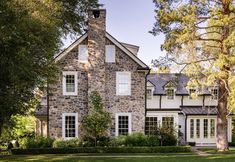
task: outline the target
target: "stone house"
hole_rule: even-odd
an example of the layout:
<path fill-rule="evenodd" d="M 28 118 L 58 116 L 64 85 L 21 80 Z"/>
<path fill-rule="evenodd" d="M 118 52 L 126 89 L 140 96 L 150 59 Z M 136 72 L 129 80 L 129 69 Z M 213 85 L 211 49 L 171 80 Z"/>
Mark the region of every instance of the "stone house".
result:
<path fill-rule="evenodd" d="M 54 84 L 49 85 L 50 89 L 49 95 L 43 98 L 39 106 L 36 111 L 37 122 L 36 123 L 36 133 L 42 135 L 48 135 L 52 137 L 68 139 L 78 137 L 82 134 L 80 127 L 82 119 L 87 113 L 89 105 L 89 96 L 92 91 L 98 91 L 102 97 L 105 109 L 111 114 L 112 119 L 112 123 L 110 131 L 110 135 L 125 135 L 134 132 L 144 132 L 145 126 L 145 101 L 146 77 L 149 72 L 149 67 L 137 57 L 139 47 L 137 46 L 120 42 L 106 32 L 106 10 L 102 9 L 90 10 L 88 14 L 88 31 L 56 57 L 55 61 L 59 69 L 59 74 Z"/>

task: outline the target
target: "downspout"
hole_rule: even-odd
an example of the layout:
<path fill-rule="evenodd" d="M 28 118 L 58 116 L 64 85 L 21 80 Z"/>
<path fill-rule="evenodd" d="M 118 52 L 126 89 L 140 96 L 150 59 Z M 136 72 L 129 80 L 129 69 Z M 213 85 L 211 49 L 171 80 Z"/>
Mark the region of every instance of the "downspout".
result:
<path fill-rule="evenodd" d="M 203 108 L 205 105 L 205 95 L 203 95 Z"/>
<path fill-rule="evenodd" d="M 48 78 L 47 81 L 47 137 L 49 137 L 49 87 Z"/>
<path fill-rule="evenodd" d="M 159 109 L 161 109 L 162 105 L 162 95 L 160 93 L 159 105 Z"/>

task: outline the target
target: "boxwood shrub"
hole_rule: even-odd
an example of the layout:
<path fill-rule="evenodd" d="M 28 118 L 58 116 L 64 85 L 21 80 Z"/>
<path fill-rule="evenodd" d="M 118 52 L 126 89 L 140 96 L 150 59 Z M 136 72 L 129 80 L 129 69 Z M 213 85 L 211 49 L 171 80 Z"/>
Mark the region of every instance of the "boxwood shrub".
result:
<path fill-rule="evenodd" d="M 25 149 L 12 149 L 12 154 L 16 155 L 31 154 L 58 154 L 77 153 L 182 153 L 191 152 L 191 147 L 189 146 L 160 146 L 158 147 L 87 147 L 67 148 L 41 148 L 35 149 L 37 148 Z"/>

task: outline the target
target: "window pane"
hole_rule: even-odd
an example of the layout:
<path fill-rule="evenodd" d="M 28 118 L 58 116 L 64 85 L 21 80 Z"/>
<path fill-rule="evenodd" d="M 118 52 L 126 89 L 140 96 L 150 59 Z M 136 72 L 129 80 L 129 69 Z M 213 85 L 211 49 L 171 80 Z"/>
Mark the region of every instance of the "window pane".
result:
<path fill-rule="evenodd" d="M 146 117 L 145 130 L 145 134 L 148 135 L 154 135 L 157 130 L 158 125 L 157 118 L 158 117 Z"/>
<path fill-rule="evenodd" d="M 194 119 L 190 119 L 190 138 L 194 138 Z"/>
<path fill-rule="evenodd" d="M 204 119 L 204 138 L 208 138 L 208 119 Z"/>
<path fill-rule="evenodd" d="M 152 99 L 152 90 L 151 89 L 147 89 L 146 91 L 147 99 Z"/>
<path fill-rule="evenodd" d="M 116 84 L 117 88 L 117 94 L 125 95 L 129 95 L 130 93 L 130 74 L 125 72 L 121 73 L 123 72 L 119 72 L 118 74 L 117 72 L 117 86 Z"/>
<path fill-rule="evenodd" d="M 192 96 L 192 94 L 196 93 L 196 89 L 189 89 L 189 99 L 193 99 Z"/>
<path fill-rule="evenodd" d="M 127 124 L 129 124 L 128 120 L 129 122 L 129 117 L 127 116 L 118 116 L 118 135 L 128 135 L 129 125 Z"/>
<path fill-rule="evenodd" d="M 66 92 L 75 92 L 75 76 L 73 75 L 66 75 Z"/>
<path fill-rule="evenodd" d="M 106 48 L 106 53 L 105 51 L 106 55 L 106 62 L 115 62 L 115 46 L 111 45 L 107 45 Z"/>
<path fill-rule="evenodd" d="M 218 89 L 216 87 L 215 89 L 211 89 L 211 95 L 213 96 L 211 96 L 213 100 L 217 100 L 218 98 Z"/>
<path fill-rule="evenodd" d="M 65 137 L 76 137 L 75 132 L 76 134 L 76 127 L 75 129 L 76 125 L 75 116 L 65 116 Z"/>
<path fill-rule="evenodd" d="M 163 127 L 172 128 L 173 130 L 174 122 L 174 117 L 162 117 L 162 125 Z"/>
<path fill-rule="evenodd" d="M 167 89 L 166 91 L 167 99 L 174 99 L 174 89 Z"/>
<path fill-rule="evenodd" d="M 200 138 L 200 119 L 196 119 L 196 137 L 199 138 Z"/>
<path fill-rule="evenodd" d="M 210 129 L 211 129 L 210 131 L 211 135 L 210 133 L 211 138 L 214 138 L 215 136 L 215 119 L 211 119 L 210 122 Z"/>
<path fill-rule="evenodd" d="M 85 63 L 88 59 L 88 49 L 86 45 L 81 45 L 83 46 L 79 46 L 79 60 L 81 61 L 85 61 Z"/>

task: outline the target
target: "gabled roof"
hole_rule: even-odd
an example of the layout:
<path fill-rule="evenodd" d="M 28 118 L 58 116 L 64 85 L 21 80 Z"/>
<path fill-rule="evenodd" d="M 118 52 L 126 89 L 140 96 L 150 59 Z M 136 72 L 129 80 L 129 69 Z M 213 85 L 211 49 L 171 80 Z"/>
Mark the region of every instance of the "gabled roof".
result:
<path fill-rule="evenodd" d="M 155 74 L 150 74 L 147 76 L 147 80 L 153 84 L 154 84 L 155 88 L 153 94 L 158 95 L 165 95 L 166 93 L 164 86 L 171 82 L 175 84 L 176 90 L 175 94 L 178 95 L 188 95 L 189 93 L 187 89 L 187 83 L 188 83 L 190 78 L 184 74 L 172 73 L 157 73 Z M 210 95 L 209 89 L 205 87 L 202 89 L 200 89 L 200 94 L 209 95 Z"/>
<path fill-rule="evenodd" d="M 107 39 L 108 39 L 114 44 L 118 47 L 124 52 L 134 61 L 139 65 L 142 66 L 140 67 L 147 70 L 149 69 L 147 65 L 142 61 L 133 53 L 129 50 L 121 43 L 118 41 L 108 33 L 106 31 L 105 35 Z M 55 62 L 59 61 L 62 58 L 66 55 L 73 49 L 77 46 L 84 40 L 88 37 L 87 33 L 86 33 L 83 35 L 74 42 L 67 48 L 55 57 Z"/>

